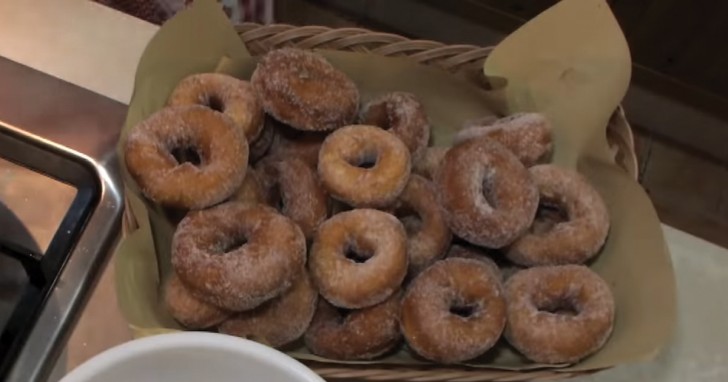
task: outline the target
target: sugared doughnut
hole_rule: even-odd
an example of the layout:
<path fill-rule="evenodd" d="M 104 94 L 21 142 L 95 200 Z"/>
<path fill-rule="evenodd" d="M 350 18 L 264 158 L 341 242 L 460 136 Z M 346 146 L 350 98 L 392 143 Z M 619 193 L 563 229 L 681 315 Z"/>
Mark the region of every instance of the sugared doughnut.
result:
<path fill-rule="evenodd" d="M 395 201 L 407 183 L 411 171 L 410 155 L 406 146 L 394 135 L 377 127 L 362 125 L 352 125 L 337 130 L 327 137 L 321 147 L 319 154 L 318 173 L 323 184 L 331 196 L 355 207 L 384 207 Z"/>
<path fill-rule="evenodd" d="M 412 168 L 412 172 L 431 180 L 433 179 L 437 170 L 443 161 L 445 155 L 449 148 L 450 147 L 440 147 L 437 146 L 433 147 L 427 147 L 419 159 L 413 162 Z"/>
<path fill-rule="evenodd" d="M 449 225 L 453 233 L 474 244 L 492 248 L 500 248 L 511 243 L 527 230 L 534 218 L 538 204 L 538 191 L 528 171 L 509 150 L 485 137 L 481 137 L 468 140 L 449 149 L 436 175 L 439 199 L 446 212 Z"/>
<path fill-rule="evenodd" d="M 233 194 L 229 200 L 230 201 L 253 204 L 259 203 L 262 204 L 267 204 L 267 198 L 261 185 L 258 174 L 252 169 L 248 168 L 244 179 L 241 185 Z"/>
<path fill-rule="evenodd" d="M 403 191 L 395 204 L 394 213 L 403 224 L 407 233 L 407 255 L 409 259 L 409 276 L 414 276 L 426 267 L 445 254 L 451 239 L 451 232 L 445 220 L 444 212 L 437 201 L 436 189 L 432 183 L 419 175 L 412 175 Z"/>
<path fill-rule="evenodd" d="M 491 268 L 481 261 L 462 258 L 448 258 L 437 262 L 418 275 L 408 288 L 403 299 L 401 313 L 401 327 L 405 338 L 411 349 L 421 356 L 433 361 L 447 364 L 465 361 L 476 357 L 484 353 L 492 347 L 500 337 L 506 323 L 506 305 L 499 280 L 495 277 Z"/>
<path fill-rule="evenodd" d="M 430 127 L 423 106 L 413 94 L 404 92 L 391 92 L 383 95 L 367 103 L 363 109 L 360 120 L 361 124 L 377 126 L 389 131 L 402 140 L 412 155 L 413 161 L 417 161 L 421 156 L 429 141 L 430 135 Z"/>
<path fill-rule="evenodd" d="M 219 332 L 248 339 L 265 344 L 272 347 L 278 348 L 286 345 L 301 337 L 308 327 L 315 312 L 318 295 L 306 271 L 302 270 L 290 288 L 281 295 L 252 310 L 239 313 L 225 320 L 218 328 Z"/>
<path fill-rule="evenodd" d="M 507 252 L 507 256 L 511 261 L 525 266 L 566 264 L 573 263 L 584 263 L 596 254 L 602 247 L 608 234 L 610 224 L 608 210 L 602 198 L 583 176 L 571 170 L 567 170 L 553 165 L 538 165 L 529 170 L 540 192 L 539 211 L 530 231 L 512 244 Z"/>
<path fill-rule="evenodd" d="M 346 311 L 338 309 L 323 299 L 319 300 L 315 315 L 304 337 L 307 348 L 314 354 L 331 359 L 346 360 L 365 360 L 375 358 L 393 349 L 401 342 L 401 336 L 399 325 L 399 313 L 401 297 L 401 293 L 395 293 L 385 301 L 373 306 L 363 309 Z"/>
<path fill-rule="evenodd" d="M 595 352 L 603 346 L 612 332 L 615 310 L 614 298 L 608 284 L 598 275 L 585 266 L 577 265 L 564 265 L 529 268 L 518 272 L 508 279 L 505 286 L 507 301 L 507 314 L 508 322 L 505 332 L 505 336 L 509 343 L 534 362 L 551 364 L 562 363 L 573 363 Z"/>
<path fill-rule="evenodd" d="M 244 180 L 248 155 L 248 147 L 241 129 L 236 128 L 232 119 L 203 106 L 181 106 L 164 108 L 132 128 L 126 140 L 124 149 L 126 167 L 146 197 L 164 206 L 185 209 L 195 209 L 204 208 L 221 202 L 231 196 Z"/>
<path fill-rule="evenodd" d="M 276 137 L 276 129 L 272 125 L 273 118 L 266 116 L 263 124 L 263 128 L 258 138 L 250 144 L 250 154 L 249 159 L 250 163 L 255 163 L 266 155 L 269 151 Z"/>
<path fill-rule="evenodd" d="M 275 139 L 271 147 L 271 151 L 270 155 L 285 157 L 297 157 L 313 168 L 317 168 L 319 152 L 321 146 L 328 132 L 316 132 L 296 130 L 279 122 L 275 122 L 276 134 Z"/>
<path fill-rule="evenodd" d="M 374 305 L 381 302 L 394 293 L 400 286 L 406 274 L 408 263 L 406 252 L 406 232 L 401 223 L 392 215 L 381 211 L 369 209 L 357 209 L 337 214 L 320 225 L 313 242 L 309 257 L 309 265 L 312 276 L 322 296 L 337 307 L 357 309 Z"/>
<path fill-rule="evenodd" d="M 163 295 L 165 306 L 174 319 L 187 328 L 192 329 L 203 329 L 215 326 L 229 317 L 232 313 L 199 299 L 192 294 L 187 287 L 182 284 L 177 276 L 173 271 L 165 285 Z"/>
<path fill-rule="evenodd" d="M 293 48 L 282 48 L 268 53 L 260 60 L 251 78 L 251 82 L 261 98 L 264 110 L 279 121 L 300 130 L 319 131 L 332 130 L 352 123 L 356 117 L 359 105 L 359 95 L 356 85 L 342 72 L 335 68 L 323 57 L 312 52 Z"/>
<path fill-rule="evenodd" d="M 188 76 L 181 80 L 172 92 L 167 102 L 168 106 L 202 105 L 228 116 L 234 121 L 236 126 L 241 129 L 249 142 L 256 140 L 263 126 L 263 109 L 251 84 L 228 75 L 217 73 L 202 73 Z"/>
<path fill-rule="evenodd" d="M 327 217 L 328 207 L 328 197 L 319 182 L 315 170 L 296 157 L 285 158 L 272 156 L 268 156 L 260 161 L 256 166 L 262 188 L 268 204 L 278 209 L 285 215 L 292 219 L 302 230 L 306 238 L 311 238 L 318 227 Z"/>
<path fill-rule="evenodd" d="M 481 248 L 470 245 L 466 246 L 465 245 L 453 244 L 448 250 L 446 256 L 448 258 L 464 258 L 477 260 L 486 264 L 492 271 L 497 280 L 503 281 L 503 275 L 500 268 Z"/>
<path fill-rule="evenodd" d="M 252 309 L 288 289 L 304 264 L 306 252 L 305 238 L 299 227 L 291 220 L 266 206 L 229 202 L 204 210 L 191 212 L 180 222 L 173 236 L 171 252 L 172 265 L 180 278 L 192 291 L 199 298 L 230 311 L 240 311 Z"/>
<path fill-rule="evenodd" d="M 501 144 L 515 154 L 527 168 L 547 159 L 552 150 L 552 132 L 551 125 L 544 115 L 537 113 L 518 113 L 493 121 L 486 121 L 481 125 L 466 127 L 457 134 L 454 139 L 454 144 L 476 137 L 487 137 Z"/>

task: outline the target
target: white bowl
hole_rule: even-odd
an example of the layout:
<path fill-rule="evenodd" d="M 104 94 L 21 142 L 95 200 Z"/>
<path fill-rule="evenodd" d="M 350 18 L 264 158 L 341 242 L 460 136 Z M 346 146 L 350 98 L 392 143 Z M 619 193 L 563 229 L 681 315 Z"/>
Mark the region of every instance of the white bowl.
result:
<path fill-rule="evenodd" d="M 147 381 L 164 382 L 196 382 L 203 381 L 226 382 L 258 381 L 271 382 L 324 382 L 324 380 L 304 365 L 283 353 L 255 342 L 227 335 L 198 332 L 181 332 L 170 334 L 162 334 L 131 341 L 108 350 L 94 357 L 74 370 L 63 378 L 60 382 L 143 382 Z"/>

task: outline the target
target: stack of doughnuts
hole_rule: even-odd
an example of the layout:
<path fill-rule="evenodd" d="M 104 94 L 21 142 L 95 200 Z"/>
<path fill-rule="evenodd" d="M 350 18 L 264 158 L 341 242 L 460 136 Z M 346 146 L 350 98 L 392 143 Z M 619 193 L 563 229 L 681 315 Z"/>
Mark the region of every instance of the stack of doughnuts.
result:
<path fill-rule="evenodd" d="M 182 80 L 170 96 L 166 106 L 135 126 L 125 139 L 125 167 L 150 203 L 187 212 L 176 228 L 171 247 L 173 273 L 163 282 L 163 304 L 174 319 L 187 329 L 213 329 L 281 348 L 301 341 L 314 355 L 339 360 L 368 360 L 382 357 L 403 347 L 420 357 L 442 364 L 462 363 L 485 354 L 503 338 L 532 362 L 552 364 L 575 363 L 599 350 L 610 336 L 616 309 L 608 283 L 584 264 L 598 255 L 609 234 L 609 212 L 599 193 L 577 172 L 548 164 L 553 149 L 551 124 L 542 114 L 524 113 L 465 121 L 450 147 L 432 147 L 426 108 L 413 93 L 387 92 L 362 103 L 356 84 L 319 54 L 286 47 L 264 55 L 249 81 L 215 73 L 194 74 Z"/>

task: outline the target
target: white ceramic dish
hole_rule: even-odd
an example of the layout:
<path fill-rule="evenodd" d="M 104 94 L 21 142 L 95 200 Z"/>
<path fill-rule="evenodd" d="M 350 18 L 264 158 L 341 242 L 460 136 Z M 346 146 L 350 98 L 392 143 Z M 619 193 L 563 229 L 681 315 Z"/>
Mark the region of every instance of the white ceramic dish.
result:
<path fill-rule="evenodd" d="M 131 341 L 108 350 L 94 357 L 74 370 L 63 378 L 60 382 L 142 382 L 146 381 L 165 382 L 198 382 L 203 381 L 226 382 L 261 381 L 270 382 L 325 382 L 322 378 L 299 362 L 281 352 L 255 342 L 231 336 L 212 333 L 194 332 L 182 332 L 170 334 L 162 334 Z"/>

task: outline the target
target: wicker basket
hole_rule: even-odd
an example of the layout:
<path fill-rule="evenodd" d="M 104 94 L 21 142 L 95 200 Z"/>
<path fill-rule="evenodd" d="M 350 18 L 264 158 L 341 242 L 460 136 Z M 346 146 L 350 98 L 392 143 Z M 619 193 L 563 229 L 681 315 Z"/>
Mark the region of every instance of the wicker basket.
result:
<path fill-rule="evenodd" d="M 309 49 L 318 48 L 347 51 L 364 52 L 387 56 L 407 56 L 420 63 L 439 66 L 450 72 L 463 74 L 481 86 L 487 86 L 482 72 L 483 62 L 493 48 L 468 45 L 447 45 L 433 41 L 415 40 L 392 34 L 375 32 L 358 28 L 347 28 L 335 29 L 319 26 L 309 26 L 299 27 L 281 24 L 265 25 L 246 23 L 236 27 L 240 36 L 252 55 L 259 55 L 274 49 L 289 46 Z M 329 364 L 305 361 L 306 365 L 328 380 L 395 381 L 466 381 L 470 382 L 485 381 L 542 381 L 566 378 L 593 373 L 595 371 L 581 372 L 562 372 L 555 370 L 539 370 L 517 371 L 481 369 L 453 366 L 444 366 L 355 365 Z M 638 173 L 638 164 L 634 148 L 634 137 L 621 106 L 614 113 L 607 128 L 606 135 L 617 164 L 636 180 Z M 124 216 L 124 232 L 131 232 L 138 226 L 128 207 Z"/>

